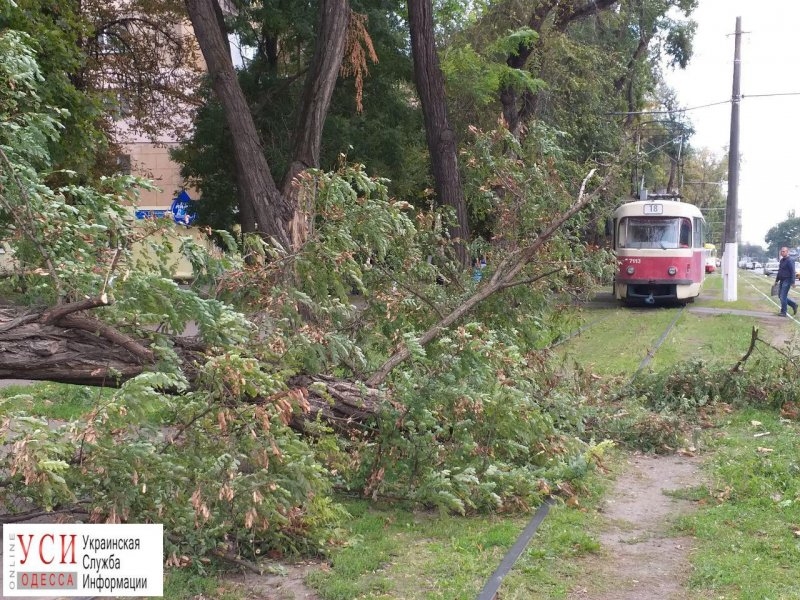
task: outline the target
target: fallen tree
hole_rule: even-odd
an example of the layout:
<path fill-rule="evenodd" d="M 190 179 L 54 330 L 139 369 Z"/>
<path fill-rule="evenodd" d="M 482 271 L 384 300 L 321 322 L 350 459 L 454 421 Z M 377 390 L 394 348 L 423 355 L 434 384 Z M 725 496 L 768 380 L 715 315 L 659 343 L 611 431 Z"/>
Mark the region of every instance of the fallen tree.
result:
<path fill-rule="evenodd" d="M 94 318 L 80 314 L 92 308 L 107 305 L 107 298 L 99 298 L 38 311 L 19 307 L 0 307 L 0 379 L 18 379 L 115 388 L 132 378 L 157 368 L 150 340 L 137 339 Z M 290 391 L 298 392 L 304 400 L 302 410 L 297 410 L 291 423 L 301 432 L 307 420 L 322 419 L 337 430 L 346 430 L 357 427 L 373 418 L 382 397 L 380 391 L 361 384 L 323 375 L 293 377 L 288 381 Z M 196 365 L 204 362 L 209 347 L 196 337 L 172 336 L 170 340 L 191 386 L 197 375 Z"/>
<path fill-rule="evenodd" d="M 0 308 L 0 379 L 26 379 L 104 387 L 116 387 L 142 373 L 156 368 L 156 354 L 151 347 L 152 341 L 126 333 L 86 314 L 92 310 L 109 305 L 108 295 L 102 295 L 79 302 L 67 303 L 36 311 L 29 308 L 11 307 Z M 408 345 L 398 349 L 372 374 L 363 382 L 317 374 L 293 377 L 287 382 L 290 390 L 297 391 L 304 402 L 292 422 L 299 431 L 307 419 L 322 419 L 339 431 L 361 426 L 375 416 L 383 397 L 380 388 L 392 370 L 410 358 L 412 354 Z M 532 283 L 562 269 L 520 278 L 523 269 L 533 261 L 544 244 L 572 217 L 587 206 L 607 186 L 611 173 L 591 192 L 586 191 L 587 184 L 596 173 L 593 169 L 583 180 L 576 201 L 565 211 L 554 218 L 528 245 L 513 252 L 504 258 L 485 282 L 471 295 L 441 318 L 416 339 L 416 344 L 424 347 L 465 316 L 480 303 L 491 296 L 514 286 Z M 191 387 L 196 377 L 196 366 L 204 361 L 209 348 L 200 338 L 175 335 L 168 337 Z"/>
<path fill-rule="evenodd" d="M 0 129 L 0 236 L 12 246 L 15 272 L 0 281 L 3 298 L 17 304 L 0 307 L 0 378 L 45 380 L 118 389 L 91 397 L 72 420 L 55 422 L 29 412 L 25 401 L 0 422 L 0 433 L 12 451 L 0 487 L 0 503 L 12 507 L 21 497 L 47 512 L 81 510 L 91 522 L 163 522 L 168 565 L 183 565 L 214 550 L 252 558 L 284 552 L 321 552 L 345 514 L 330 494 L 334 485 L 372 498 L 393 497 L 461 513 L 530 507 L 571 472 L 570 459 L 585 449 L 558 432 L 540 399 L 550 383 L 536 381 L 538 364 L 517 334 L 466 317 L 503 290 L 523 291 L 532 282 L 543 294 L 530 300 L 542 309 L 554 292 L 541 283 L 551 277 L 565 285 L 572 263 L 591 254 L 562 226 L 604 192 L 605 181 L 588 193 L 589 173 L 574 200 L 569 176 L 554 184 L 556 169 L 534 169 L 502 182 L 500 170 L 522 168 L 516 159 L 494 161 L 491 177 L 506 232 L 521 231 L 503 240 L 478 284 L 456 269 L 445 278 L 441 215 L 412 211 L 409 204 L 389 197 L 385 184 L 356 167 L 304 176 L 301 192 L 315 211 L 307 242 L 293 255 L 264 247 L 264 259 L 247 265 L 240 256 L 214 258 L 173 232 L 171 239 L 191 258 L 199 281 L 180 287 L 159 259 L 172 251 L 155 222 L 132 226 L 128 205 L 141 182 L 126 176 L 100 180 L 97 185 L 48 186 L 42 162 L 47 150 L 19 140 L 43 140 L 58 134 L 57 122 L 33 101 L 19 127 Z M 0 79 L 0 98 L 35 96 L 37 76 L 35 70 Z M 0 33 L 0 49 L 31 59 L 24 43 Z M 155 261 L 136 257 L 134 243 L 152 248 Z M 355 287 L 366 307 L 356 309 L 348 296 Z M 60 403 L 63 390 L 48 391 L 47 402 Z M 196 324 L 198 336 L 183 337 L 189 323 Z M 33 62 L 9 61 L 10 68 Z"/>

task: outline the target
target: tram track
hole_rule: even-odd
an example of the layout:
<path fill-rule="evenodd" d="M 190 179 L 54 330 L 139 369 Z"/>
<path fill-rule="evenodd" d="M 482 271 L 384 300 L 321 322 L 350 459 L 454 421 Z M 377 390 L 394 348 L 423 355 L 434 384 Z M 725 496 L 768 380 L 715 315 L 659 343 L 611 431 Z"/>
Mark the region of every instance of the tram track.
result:
<path fill-rule="evenodd" d="M 748 287 L 768 301 L 771 305 L 777 309 L 780 309 L 780 304 L 771 296 L 758 287 L 752 282 L 756 280 L 761 281 L 761 278 L 749 273 L 743 278 Z M 796 325 L 800 325 L 800 320 L 791 315 L 787 315 Z M 790 293 L 798 297 L 798 293 L 794 288 L 790 288 Z M 767 280 L 771 282 L 771 279 Z"/>
<path fill-rule="evenodd" d="M 686 309 L 685 304 L 678 309 L 675 316 L 669 323 L 652 348 L 648 350 L 646 354 L 633 374 L 630 380 L 631 381 L 651 362 L 658 350 L 667 338 L 667 337 L 679 319 L 684 313 Z"/>
<path fill-rule="evenodd" d="M 565 337 L 559 339 L 553 342 L 544 349 L 548 350 L 552 350 L 573 339 L 591 328 L 597 324 L 602 322 L 609 318 L 608 314 L 607 316 L 594 320 L 582 326 L 570 333 Z"/>
<path fill-rule="evenodd" d="M 507 552 L 475 600 L 495 600 L 499 591 L 503 579 L 510 571 L 546 517 L 552 505 L 557 501 L 553 497 L 547 497 L 537 509 L 525 529 L 521 532 L 512 548 Z M 675 315 L 658 338 L 654 346 L 649 349 L 628 383 L 625 387 L 631 383 L 638 373 L 650 363 L 658 350 L 685 311 L 686 305 L 678 307 Z M 547 349 L 552 349 L 570 341 L 591 328 L 609 319 L 612 315 L 607 315 L 589 322 L 564 337 L 551 344 Z M 628 310 L 652 310 L 647 308 L 642 309 L 630 308 Z"/>

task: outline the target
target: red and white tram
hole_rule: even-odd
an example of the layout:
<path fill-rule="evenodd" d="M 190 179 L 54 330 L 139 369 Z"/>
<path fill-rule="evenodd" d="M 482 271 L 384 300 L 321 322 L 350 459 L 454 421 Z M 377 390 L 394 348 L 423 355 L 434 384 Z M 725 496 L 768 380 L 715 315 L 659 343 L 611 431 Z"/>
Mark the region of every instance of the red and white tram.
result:
<path fill-rule="evenodd" d="M 701 212 L 696 206 L 673 199 L 652 199 L 628 202 L 617 208 L 613 216 L 614 248 L 618 261 L 618 268 L 614 282 L 614 294 L 617 299 L 630 303 L 641 302 L 647 304 L 670 302 L 689 302 L 699 295 L 705 276 L 706 250 L 704 246 L 705 220 Z"/>

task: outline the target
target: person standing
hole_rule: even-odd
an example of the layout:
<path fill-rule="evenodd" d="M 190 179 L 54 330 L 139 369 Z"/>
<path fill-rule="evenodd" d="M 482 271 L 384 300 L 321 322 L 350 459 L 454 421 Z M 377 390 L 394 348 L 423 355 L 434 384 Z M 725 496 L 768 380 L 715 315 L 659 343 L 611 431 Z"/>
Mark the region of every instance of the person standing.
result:
<path fill-rule="evenodd" d="M 781 258 L 776 276 L 776 283 L 779 283 L 779 296 L 781 304 L 781 308 L 779 316 L 787 317 L 787 305 L 791 307 L 794 315 L 797 315 L 798 304 L 788 297 L 790 288 L 795 284 L 795 263 L 794 259 L 790 257 L 788 248 L 784 246 L 780 251 Z"/>

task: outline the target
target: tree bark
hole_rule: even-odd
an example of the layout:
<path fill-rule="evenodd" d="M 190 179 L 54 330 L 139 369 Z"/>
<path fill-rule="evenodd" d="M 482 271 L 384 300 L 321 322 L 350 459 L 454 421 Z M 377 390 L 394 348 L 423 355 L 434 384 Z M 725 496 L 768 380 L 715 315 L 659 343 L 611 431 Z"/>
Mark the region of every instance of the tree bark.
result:
<path fill-rule="evenodd" d="M 85 385 L 117 387 L 127 380 L 141 373 L 155 362 L 152 352 L 146 344 L 131 338 L 99 322 L 73 313 L 53 319 L 48 311 L 24 313 L 14 307 L 0 308 L 0 379 L 18 379 L 41 380 Z"/>
<path fill-rule="evenodd" d="M 221 12 L 217 0 L 185 0 L 188 13 L 210 75 L 214 91 L 221 104 L 233 142 L 239 197 L 240 216 L 242 229 L 244 233 L 259 232 L 269 237 L 285 249 L 291 249 L 290 226 L 295 210 L 278 190 L 265 157 L 260 139 L 246 100 L 239 84 L 232 62 Z"/>
<path fill-rule="evenodd" d="M 466 202 L 458 168 L 456 136 L 449 122 L 443 75 L 441 71 L 434 39 L 434 26 L 431 0 L 408 0 L 409 21 L 415 80 L 423 112 L 428 147 L 436 195 L 442 205 L 451 207 L 455 212 L 457 223 L 450 227 L 450 238 L 457 240 L 456 251 L 459 262 L 466 267 L 470 262 L 466 245 L 470 238 Z"/>
<path fill-rule="evenodd" d="M 308 231 L 308 219 L 313 217 L 308 209 L 299 205 L 297 189 L 293 184 L 296 177 L 309 167 L 319 167 L 321 140 L 325 120 L 342 62 L 350 10 L 348 0 L 321 0 L 319 10 L 318 29 L 313 60 L 307 77 L 298 124 L 294 134 L 293 157 L 282 184 L 282 194 L 295 207 L 291 227 L 292 246 L 297 249 L 306 239 Z"/>
<path fill-rule="evenodd" d="M 101 306 L 102 302 L 83 302 L 70 305 L 60 305 L 52 309 L 33 312 L 16 307 L 0 307 L 0 379 L 17 379 L 116 388 L 131 378 L 156 368 L 156 357 L 150 349 L 150 342 L 128 336 L 102 322 L 82 314 L 87 308 Z M 307 432 L 307 423 L 319 419 L 340 432 L 360 435 L 371 430 L 375 415 L 385 400 L 382 392 L 359 383 L 322 375 L 313 376 L 301 375 L 288 380 L 288 390 L 305 398 L 305 411 L 298 406 L 290 425 L 300 432 Z M 197 365 L 204 364 L 207 348 L 196 338 L 175 337 L 172 341 L 190 386 L 194 387 L 197 376 Z M 255 397 L 252 402 L 257 403 L 270 400 Z"/>

